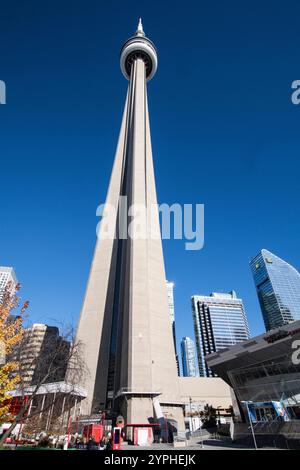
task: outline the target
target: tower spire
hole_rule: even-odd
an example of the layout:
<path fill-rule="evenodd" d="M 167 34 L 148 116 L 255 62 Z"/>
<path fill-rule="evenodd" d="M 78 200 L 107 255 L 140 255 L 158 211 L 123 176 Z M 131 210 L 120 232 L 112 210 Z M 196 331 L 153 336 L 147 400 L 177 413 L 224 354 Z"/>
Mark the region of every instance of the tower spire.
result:
<path fill-rule="evenodd" d="M 139 21 L 136 33 L 136 36 L 145 36 L 145 35 L 142 24 L 142 20 L 143 19 L 139 18 Z"/>
<path fill-rule="evenodd" d="M 148 81 L 152 79 L 156 72 L 157 68 L 157 54 L 156 49 L 153 43 L 146 37 L 143 29 L 142 22 L 141 18 L 139 18 L 138 26 L 134 36 L 127 40 L 121 50 L 120 59 L 120 64 L 123 75 L 129 80 L 131 76 L 131 70 L 134 60 L 138 57 L 142 58 L 145 64 L 146 70 L 146 80 Z"/>

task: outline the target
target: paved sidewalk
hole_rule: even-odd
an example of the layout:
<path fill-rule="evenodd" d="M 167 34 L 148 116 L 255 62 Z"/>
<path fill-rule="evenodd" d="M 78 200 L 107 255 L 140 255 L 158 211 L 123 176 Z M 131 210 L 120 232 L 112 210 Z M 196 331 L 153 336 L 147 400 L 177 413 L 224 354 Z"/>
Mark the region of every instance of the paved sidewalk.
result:
<path fill-rule="evenodd" d="M 250 450 L 254 448 L 247 447 L 216 439 L 204 439 L 202 446 L 201 440 L 198 436 L 197 438 L 190 438 L 188 446 L 178 447 L 174 447 L 173 444 L 159 444 L 157 443 L 147 447 L 143 447 L 123 444 L 121 450 L 127 451 L 142 450 L 148 450 L 146 451 L 156 450 L 169 452 L 173 450 L 179 451 L 190 450 Z"/>

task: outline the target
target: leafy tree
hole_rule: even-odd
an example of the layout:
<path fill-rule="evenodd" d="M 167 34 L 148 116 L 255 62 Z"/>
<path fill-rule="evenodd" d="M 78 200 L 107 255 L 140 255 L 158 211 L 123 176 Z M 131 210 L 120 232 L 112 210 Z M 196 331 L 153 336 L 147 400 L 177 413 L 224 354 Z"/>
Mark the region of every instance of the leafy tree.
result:
<path fill-rule="evenodd" d="M 26 430 L 26 426 L 32 430 L 36 427 L 37 433 L 42 429 L 47 432 L 53 427 L 53 423 L 60 418 L 60 429 L 65 415 L 60 415 L 62 408 L 62 400 L 65 404 L 64 412 L 67 416 L 74 405 L 74 395 L 86 372 L 86 368 L 82 358 L 81 343 L 75 340 L 73 328 L 67 330 L 63 336 L 50 335 L 48 339 L 43 341 L 42 349 L 36 354 L 34 347 L 35 337 L 33 330 L 29 328 L 23 331 L 22 339 L 13 348 L 13 357 L 17 358 L 17 371 L 19 378 L 18 384 L 15 388 L 18 402 L 14 415 L 10 419 L 10 426 L 0 438 L 0 445 L 5 442 L 17 425 L 21 423 L 21 428 Z M 56 392 L 51 391 L 51 387 L 55 382 Z M 44 394 L 46 399 L 45 404 L 41 398 Z M 29 376 L 27 371 L 33 371 L 33 375 Z M 63 385 L 66 384 L 67 390 Z"/>
<path fill-rule="evenodd" d="M 203 411 L 200 412 L 200 416 L 203 423 L 202 427 L 205 428 L 213 428 L 217 426 L 216 413 L 216 409 L 212 406 L 208 404 L 206 404 Z"/>
<path fill-rule="evenodd" d="M 9 359 L 11 354 L 16 346 L 22 341 L 24 331 L 23 326 L 23 321 L 24 313 L 28 306 L 28 301 L 20 308 L 20 298 L 17 294 L 20 289 L 19 283 L 13 290 L 11 285 L 7 285 L 0 303 L 0 424 L 11 420 L 10 410 L 10 406 L 12 398 L 9 397 L 8 392 L 14 389 L 20 381 L 20 377 L 18 373 L 19 367 L 19 363 L 14 359 Z M 12 312 L 17 309 L 18 315 L 12 315 Z"/>

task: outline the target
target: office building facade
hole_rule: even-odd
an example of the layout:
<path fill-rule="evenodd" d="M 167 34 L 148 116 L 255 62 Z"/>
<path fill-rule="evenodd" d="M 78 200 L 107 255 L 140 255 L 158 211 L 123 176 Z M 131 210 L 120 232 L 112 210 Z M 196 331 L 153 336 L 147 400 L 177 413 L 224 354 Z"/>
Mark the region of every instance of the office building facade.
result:
<path fill-rule="evenodd" d="M 262 249 L 259 254 L 251 260 L 250 265 L 254 280 L 259 301 L 265 325 L 266 331 L 282 326 L 296 320 L 300 320 L 300 274 L 295 268 L 288 263 L 266 249 Z"/>
<path fill-rule="evenodd" d="M 231 291 L 230 293 L 213 293 L 208 296 L 192 296 L 192 310 L 197 352 L 199 371 L 200 376 L 207 377 L 212 377 L 215 375 L 207 365 L 205 358 L 206 355 L 216 352 L 250 338 L 250 333 L 246 315 L 242 300 L 238 299 L 235 292 Z"/>

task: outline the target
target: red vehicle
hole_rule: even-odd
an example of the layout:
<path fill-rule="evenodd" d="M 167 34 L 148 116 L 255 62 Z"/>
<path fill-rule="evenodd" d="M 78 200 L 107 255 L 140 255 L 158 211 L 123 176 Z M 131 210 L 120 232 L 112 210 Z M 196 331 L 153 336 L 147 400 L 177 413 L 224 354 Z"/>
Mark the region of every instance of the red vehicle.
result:
<path fill-rule="evenodd" d="M 83 429 L 83 437 L 85 437 L 87 441 L 92 437 L 95 442 L 95 443 L 99 444 L 104 434 L 104 426 L 101 424 L 88 424 L 90 425 L 85 425 Z"/>

